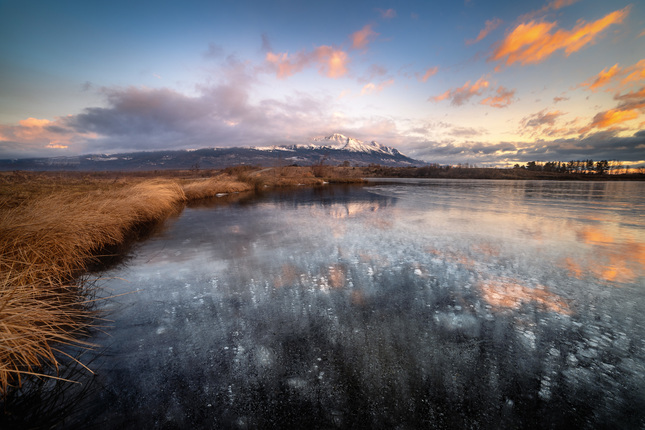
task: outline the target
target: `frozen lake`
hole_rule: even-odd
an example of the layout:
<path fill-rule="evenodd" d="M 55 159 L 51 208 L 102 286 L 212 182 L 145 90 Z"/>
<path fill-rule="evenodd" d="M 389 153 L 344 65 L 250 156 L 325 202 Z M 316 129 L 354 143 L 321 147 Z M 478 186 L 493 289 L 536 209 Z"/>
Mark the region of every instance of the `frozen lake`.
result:
<path fill-rule="evenodd" d="M 645 183 L 452 180 L 382 180 L 363 186 L 332 186 L 275 193 L 223 205 L 216 200 L 187 208 L 159 234 L 140 244 L 126 263 L 101 275 L 106 295 L 136 292 L 103 302 L 111 324 L 93 340 L 104 347 L 90 366 L 97 371 L 92 388 L 66 425 L 87 428 L 527 428 L 643 428 L 645 419 Z"/>

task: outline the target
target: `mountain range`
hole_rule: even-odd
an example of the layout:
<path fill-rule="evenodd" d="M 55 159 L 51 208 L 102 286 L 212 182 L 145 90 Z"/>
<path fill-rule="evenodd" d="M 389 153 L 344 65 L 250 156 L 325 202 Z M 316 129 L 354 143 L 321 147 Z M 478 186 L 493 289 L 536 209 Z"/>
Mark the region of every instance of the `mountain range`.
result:
<path fill-rule="evenodd" d="M 332 165 L 347 163 L 360 166 L 372 164 L 378 164 L 386 166 L 421 166 L 427 163 L 405 156 L 394 148 L 382 145 L 374 141 L 368 143 L 336 133 L 325 137 L 314 138 L 307 144 L 258 147 L 205 148 L 201 149 L 152 151 L 112 154 L 91 154 L 72 157 L 62 157 L 0 160 L 0 170 L 70 170 L 95 171 L 140 170 L 183 169 L 198 168 L 222 168 L 241 164 L 262 166 L 327 164 Z"/>

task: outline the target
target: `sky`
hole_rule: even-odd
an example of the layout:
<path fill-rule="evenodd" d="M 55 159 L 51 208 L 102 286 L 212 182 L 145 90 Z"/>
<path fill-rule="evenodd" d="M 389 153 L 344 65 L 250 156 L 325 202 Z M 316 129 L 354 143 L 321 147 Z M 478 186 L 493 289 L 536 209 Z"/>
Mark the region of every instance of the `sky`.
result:
<path fill-rule="evenodd" d="M 645 2 L 641 0 L 526 0 L 396 1 L 381 3 L 370 1 L 150 1 L 0 0 L 0 159 L 211 147 L 305 144 L 313 138 L 336 133 L 397 148 L 407 156 L 432 163 L 507 166 L 528 161 L 617 160 L 632 166 L 645 166 Z"/>

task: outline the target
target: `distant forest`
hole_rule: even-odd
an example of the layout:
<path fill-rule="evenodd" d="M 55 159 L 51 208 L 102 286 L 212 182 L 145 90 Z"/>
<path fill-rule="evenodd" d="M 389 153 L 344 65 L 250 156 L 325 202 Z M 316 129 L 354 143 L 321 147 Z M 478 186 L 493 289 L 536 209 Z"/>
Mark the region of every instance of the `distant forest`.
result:
<path fill-rule="evenodd" d="M 366 177 L 398 177 L 443 178 L 490 179 L 541 179 L 564 180 L 645 180 L 645 167 L 633 168 L 616 160 L 603 160 L 595 162 L 590 159 L 565 162 L 545 162 L 531 161 L 523 165 L 517 164 L 512 168 L 479 167 L 470 163 L 459 164 L 455 166 L 435 164 L 431 164 L 421 167 L 388 167 L 374 164 L 360 168 L 360 174 Z"/>
<path fill-rule="evenodd" d="M 603 160 L 595 162 L 590 159 L 587 160 L 574 160 L 567 162 L 543 162 L 531 161 L 524 165 L 515 164 L 514 169 L 526 169 L 530 171 L 563 173 L 578 174 L 626 174 L 631 172 L 630 165 L 623 165 L 619 160 Z M 640 171 L 637 173 L 645 173 Z M 645 170 L 641 168 L 640 170 Z"/>

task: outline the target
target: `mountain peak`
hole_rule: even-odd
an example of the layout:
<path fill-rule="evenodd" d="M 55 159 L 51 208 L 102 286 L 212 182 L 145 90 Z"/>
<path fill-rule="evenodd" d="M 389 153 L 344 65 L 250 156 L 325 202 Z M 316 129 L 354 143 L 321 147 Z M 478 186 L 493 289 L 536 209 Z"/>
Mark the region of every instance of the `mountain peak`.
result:
<path fill-rule="evenodd" d="M 380 144 L 374 141 L 367 143 L 351 137 L 348 137 L 340 133 L 334 133 L 328 136 L 313 138 L 311 147 L 322 147 L 353 152 L 376 153 L 383 153 L 391 155 L 395 155 L 400 154 L 398 150 Z"/>

